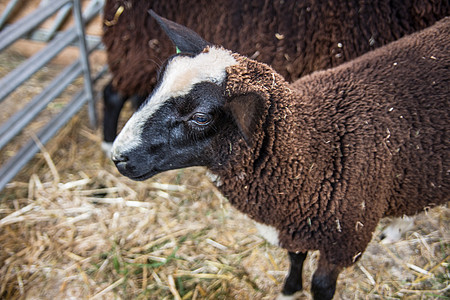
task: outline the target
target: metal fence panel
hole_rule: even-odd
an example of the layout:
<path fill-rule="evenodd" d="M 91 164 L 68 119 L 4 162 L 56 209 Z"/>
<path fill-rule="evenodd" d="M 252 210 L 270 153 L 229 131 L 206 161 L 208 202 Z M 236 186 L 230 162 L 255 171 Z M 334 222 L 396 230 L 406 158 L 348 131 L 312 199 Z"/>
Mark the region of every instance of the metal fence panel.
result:
<path fill-rule="evenodd" d="M 56 20 L 45 39 L 53 38 L 46 47 L 28 59 L 0 80 L 0 104 L 12 92 L 69 45 L 76 42 L 80 51 L 79 59 L 62 71 L 40 94 L 36 96 L 23 108 L 0 126 L 0 150 L 41 112 L 48 104 L 61 94 L 70 83 L 82 74 L 84 79 L 84 89 L 80 92 L 51 120 L 40 130 L 35 139 L 29 140 L 19 151 L 16 155 L 0 167 L 0 192 L 9 181 L 27 164 L 40 149 L 40 143 L 45 144 L 82 108 L 84 104 L 88 102 L 89 116 L 92 125 L 96 125 L 96 117 L 90 67 L 88 57 L 90 52 L 101 47 L 100 39 L 93 43 L 89 43 L 89 50 L 87 45 L 84 24 L 100 13 L 104 4 L 104 0 L 92 0 L 82 14 L 80 0 L 58 0 L 48 2 L 17 22 L 4 28 L 0 33 L 0 52 L 34 29 L 45 20 L 57 12 Z M 60 26 L 71 6 L 76 25 L 62 33 L 55 34 L 55 30 Z M 17 3 L 17 0 L 11 0 L 0 19 L 0 27 L 6 20 L 10 12 Z M 107 70 L 106 65 L 100 73 L 96 75 L 95 80 L 101 77 Z"/>

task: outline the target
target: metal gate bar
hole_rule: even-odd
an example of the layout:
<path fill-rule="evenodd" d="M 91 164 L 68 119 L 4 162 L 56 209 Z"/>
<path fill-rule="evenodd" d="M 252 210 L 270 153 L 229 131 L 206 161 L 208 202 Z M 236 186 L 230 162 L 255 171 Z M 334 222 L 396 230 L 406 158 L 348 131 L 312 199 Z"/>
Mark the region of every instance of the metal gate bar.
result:
<path fill-rule="evenodd" d="M 12 25 L 5 28 L 0 34 L 0 51 L 11 45 L 14 42 L 39 25 L 57 11 L 63 6 L 72 0 L 57 0 L 52 3 L 48 5 L 38 8 L 27 16 L 18 21 Z"/>
<path fill-rule="evenodd" d="M 55 20 L 52 26 L 49 30 L 49 33 L 45 41 L 48 42 L 54 36 L 56 32 L 69 14 L 71 9 L 72 9 L 73 5 L 72 3 L 69 3 L 65 5 L 59 10 Z"/>
<path fill-rule="evenodd" d="M 80 60 L 83 68 L 84 84 L 84 89 L 87 94 L 88 98 L 88 112 L 91 126 L 96 127 L 96 119 L 95 104 L 93 94 L 93 90 L 91 78 L 91 73 L 90 66 L 88 58 L 88 53 L 86 43 L 85 32 L 84 28 L 85 22 L 82 15 L 81 11 L 81 6 L 80 1 L 74 1 L 73 5 L 74 17 L 75 17 L 77 34 L 79 38 Z"/>
<path fill-rule="evenodd" d="M 1 29 L 9 16 L 19 2 L 21 0 L 11 0 L 7 5 L 3 13 L 0 17 L 0 29 Z"/>

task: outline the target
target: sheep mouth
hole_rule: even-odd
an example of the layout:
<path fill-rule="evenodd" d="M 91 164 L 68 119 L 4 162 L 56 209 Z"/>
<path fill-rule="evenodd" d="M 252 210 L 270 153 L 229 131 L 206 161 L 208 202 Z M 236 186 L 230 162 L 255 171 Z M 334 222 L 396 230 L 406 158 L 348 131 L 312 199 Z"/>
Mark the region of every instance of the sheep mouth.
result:
<path fill-rule="evenodd" d="M 143 181 L 150 178 L 159 173 L 160 172 L 156 170 L 152 170 L 152 171 L 146 173 L 142 175 L 136 176 L 132 176 L 128 175 L 127 177 L 131 179 L 131 180 L 138 181 Z"/>

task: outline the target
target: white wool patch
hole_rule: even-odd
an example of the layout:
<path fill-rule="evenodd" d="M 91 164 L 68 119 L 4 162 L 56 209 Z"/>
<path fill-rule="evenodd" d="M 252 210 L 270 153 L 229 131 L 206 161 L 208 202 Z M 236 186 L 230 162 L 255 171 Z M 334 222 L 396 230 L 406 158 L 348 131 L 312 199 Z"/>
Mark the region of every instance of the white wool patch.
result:
<path fill-rule="evenodd" d="M 276 300 L 292 300 L 296 299 L 295 295 L 285 295 L 282 293 L 281 293 L 277 296 Z"/>
<path fill-rule="evenodd" d="M 206 174 L 210 181 L 216 185 L 216 187 L 220 187 L 223 183 L 219 175 L 215 174 L 208 170 Z"/>
<path fill-rule="evenodd" d="M 201 53 L 194 57 L 184 56 L 177 56 L 168 62 L 160 84 L 145 105 L 131 117 L 114 142 L 112 152 L 124 152 L 132 149 L 141 143 L 140 136 L 145 122 L 169 99 L 186 95 L 191 91 L 194 85 L 203 82 L 210 82 L 220 84 L 225 80 L 227 67 L 237 64 L 230 51 L 221 48 L 211 47 L 206 51 Z"/>
<path fill-rule="evenodd" d="M 279 234 L 278 230 L 274 227 L 264 224 L 254 221 L 256 227 L 260 235 L 267 241 L 271 244 L 277 246 L 279 246 Z"/>
<path fill-rule="evenodd" d="M 395 242 L 401 239 L 402 235 L 409 230 L 413 228 L 414 224 L 414 218 L 412 217 L 405 216 L 403 217 L 397 218 L 393 221 L 392 221 L 390 225 L 383 230 L 382 235 L 384 237 L 381 241 L 382 244 L 387 244 Z"/>

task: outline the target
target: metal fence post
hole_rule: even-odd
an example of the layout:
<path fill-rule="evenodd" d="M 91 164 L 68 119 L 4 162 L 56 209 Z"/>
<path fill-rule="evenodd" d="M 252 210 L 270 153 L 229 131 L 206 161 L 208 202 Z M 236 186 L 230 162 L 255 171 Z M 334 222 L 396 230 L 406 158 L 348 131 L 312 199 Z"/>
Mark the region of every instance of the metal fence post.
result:
<path fill-rule="evenodd" d="M 97 124 L 97 117 L 95 107 L 95 101 L 93 91 L 91 76 L 88 51 L 87 51 L 85 31 L 84 30 L 84 22 L 82 17 L 80 0 L 74 0 L 74 4 L 73 9 L 79 41 L 80 54 L 79 58 L 83 68 L 84 82 L 85 91 L 88 97 L 88 112 L 91 125 L 95 128 Z"/>

